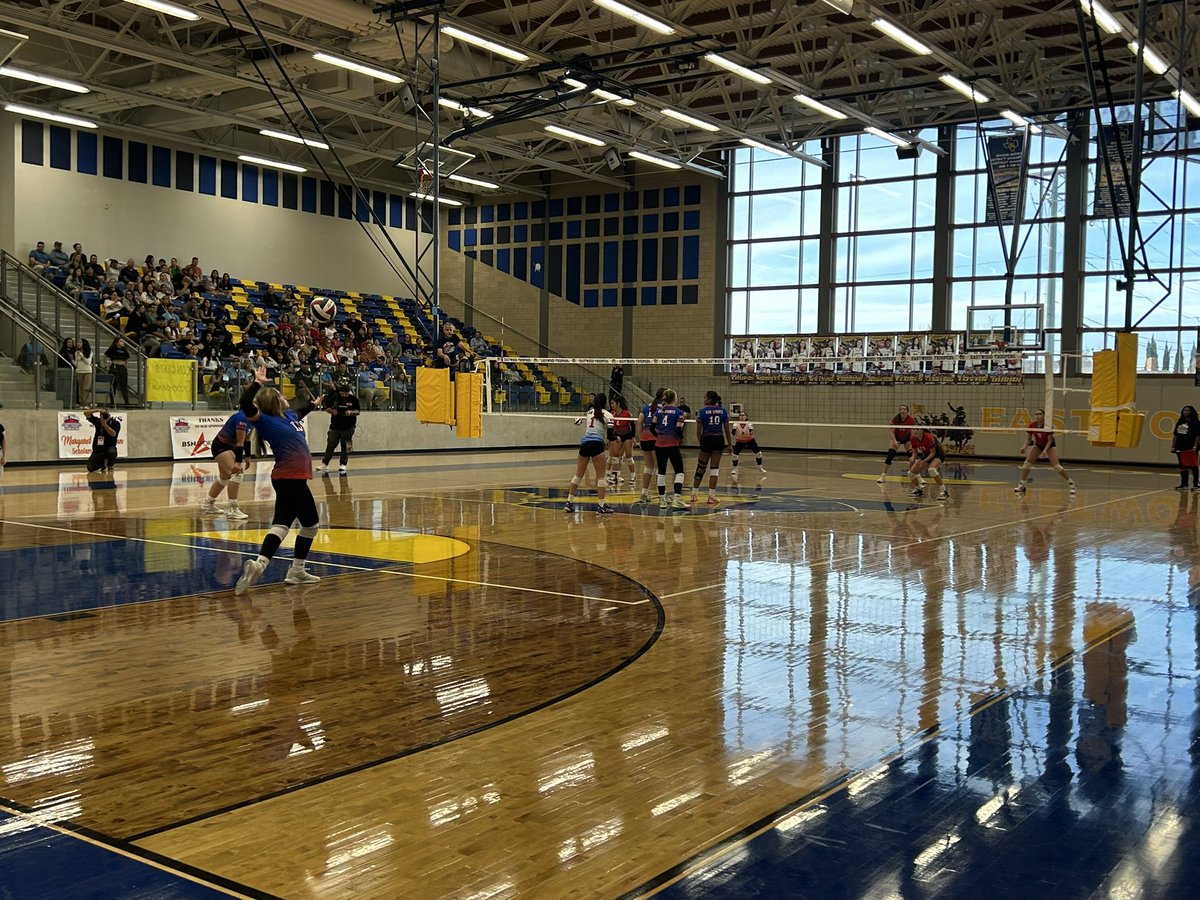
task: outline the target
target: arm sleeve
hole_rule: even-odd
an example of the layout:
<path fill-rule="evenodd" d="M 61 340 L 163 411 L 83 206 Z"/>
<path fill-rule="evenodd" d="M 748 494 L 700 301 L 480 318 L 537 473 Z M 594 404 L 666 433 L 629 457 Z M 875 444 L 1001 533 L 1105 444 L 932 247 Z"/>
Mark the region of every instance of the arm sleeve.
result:
<path fill-rule="evenodd" d="M 248 418 L 256 417 L 258 412 L 253 401 L 261 386 L 256 381 L 252 381 L 243 392 L 239 400 L 239 406 L 241 410 Z"/>

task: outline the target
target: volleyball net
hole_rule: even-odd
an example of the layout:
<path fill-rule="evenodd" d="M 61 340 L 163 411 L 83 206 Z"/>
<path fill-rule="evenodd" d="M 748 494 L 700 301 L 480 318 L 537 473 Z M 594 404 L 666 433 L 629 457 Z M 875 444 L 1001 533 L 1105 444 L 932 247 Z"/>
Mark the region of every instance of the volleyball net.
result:
<path fill-rule="evenodd" d="M 622 395 L 633 418 L 661 387 L 674 390 L 678 403 L 698 412 L 710 391 L 716 393 L 735 419 L 743 412 L 765 444 L 779 448 L 872 450 L 887 442 L 892 419 L 904 404 L 918 424 L 933 430 L 951 454 L 1012 454 L 1013 436 L 1024 436 L 1035 410 L 1045 410 L 1047 426 L 1060 435 L 1087 435 L 1086 388 L 1072 388 L 1065 377 L 1053 374 L 1064 369 L 1062 358 L 1042 353 L 996 352 L 881 358 L 877 356 L 795 356 L 774 359 L 714 358 L 707 359 L 494 357 L 479 361 L 485 376 L 485 411 L 493 415 L 577 417 L 594 393 Z"/>

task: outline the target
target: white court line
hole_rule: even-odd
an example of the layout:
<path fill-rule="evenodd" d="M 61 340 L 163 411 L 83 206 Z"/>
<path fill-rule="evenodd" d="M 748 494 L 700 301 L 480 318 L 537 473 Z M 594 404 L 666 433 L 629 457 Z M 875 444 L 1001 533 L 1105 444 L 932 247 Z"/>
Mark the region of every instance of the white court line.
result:
<path fill-rule="evenodd" d="M 444 577 L 396 570 L 385 567 L 377 568 L 313 560 L 313 564 L 350 571 L 376 573 L 419 579 L 432 580 L 448 583 L 482 586 L 553 596 L 612 603 L 627 606 L 643 605 L 650 602 L 649 598 L 636 601 L 627 601 L 610 598 L 541 589 L 531 587 Z M 0 524 L 10 525 L 105 538 L 111 540 L 127 540 L 150 544 L 178 547 L 187 547 L 199 550 L 226 553 L 241 556 L 250 555 L 247 551 L 216 547 L 208 547 L 191 543 L 150 539 L 10 520 L 0 518 Z"/>
<path fill-rule="evenodd" d="M 886 551 L 903 550 L 919 545 L 926 545 L 951 539 L 1021 524 L 1031 521 L 1059 516 L 1063 514 L 1063 510 L 1056 511 L 1018 520 L 1010 521 L 945 535 L 922 541 L 916 541 L 900 545 L 888 545 L 877 549 L 854 553 L 842 558 L 830 558 L 825 564 L 832 567 L 866 556 L 873 555 Z M 1111 499 L 1097 503 L 1072 508 L 1066 512 L 1081 511 L 1100 507 L 1114 503 L 1164 493 L 1161 489 Z M 658 595 L 661 601 L 698 592 L 724 587 L 728 582 L 722 582 L 678 592 Z M 930 510 L 940 507 L 930 506 Z"/>

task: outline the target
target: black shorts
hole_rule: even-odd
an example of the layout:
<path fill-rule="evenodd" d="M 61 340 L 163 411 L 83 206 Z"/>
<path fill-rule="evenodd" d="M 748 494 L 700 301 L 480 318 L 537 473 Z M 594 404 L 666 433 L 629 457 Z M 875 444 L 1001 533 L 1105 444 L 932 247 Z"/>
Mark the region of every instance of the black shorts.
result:
<path fill-rule="evenodd" d="M 604 441 L 592 440 L 581 442 L 578 453 L 580 457 L 589 458 L 593 458 L 603 454 L 606 448 Z"/>
<path fill-rule="evenodd" d="M 653 439 L 642 439 L 640 442 L 641 450 L 644 452 L 656 452 L 656 441 Z"/>
<path fill-rule="evenodd" d="M 735 442 L 733 450 L 733 455 L 737 456 L 743 450 L 749 450 L 754 453 L 757 454 L 761 452 L 756 440 L 757 439 L 751 439 L 750 441 L 744 442 Z"/>
<path fill-rule="evenodd" d="M 632 441 L 634 436 L 632 432 L 619 432 L 614 430 L 610 439 L 623 443 L 628 441 Z"/>
<path fill-rule="evenodd" d="M 608 442 L 612 442 L 616 439 L 614 429 L 608 428 L 606 434 L 606 438 Z"/>
<path fill-rule="evenodd" d="M 272 479 L 272 486 L 276 495 L 276 501 L 272 524 L 290 527 L 297 519 L 302 527 L 311 527 L 320 523 L 316 504 L 306 479 Z"/>
<path fill-rule="evenodd" d="M 712 453 L 717 452 L 723 452 L 725 445 L 725 440 L 723 435 L 701 435 L 699 445 L 699 451 Z"/>
<path fill-rule="evenodd" d="M 236 448 L 218 439 L 214 439 L 211 445 L 211 454 L 214 459 L 226 452 L 236 453 Z"/>

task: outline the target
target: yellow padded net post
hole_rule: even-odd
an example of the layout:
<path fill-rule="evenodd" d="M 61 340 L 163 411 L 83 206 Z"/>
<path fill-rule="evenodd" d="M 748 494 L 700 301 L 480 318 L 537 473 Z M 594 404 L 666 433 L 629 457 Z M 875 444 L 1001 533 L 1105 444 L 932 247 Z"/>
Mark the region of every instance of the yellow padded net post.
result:
<path fill-rule="evenodd" d="M 1091 391 L 1091 409 L 1088 439 L 1091 444 L 1127 449 L 1138 446 L 1146 415 L 1136 411 L 1136 389 L 1138 346 L 1138 335 L 1131 333 L 1117 334 L 1116 350 L 1100 351 L 1093 355 L 1093 373 Z"/>
<path fill-rule="evenodd" d="M 453 395 L 449 369 L 418 368 L 416 372 L 416 413 L 418 421 L 425 424 L 455 425 L 454 395 Z"/>
<path fill-rule="evenodd" d="M 454 383 L 455 389 L 457 432 L 458 438 L 482 438 L 482 429 L 484 393 L 484 379 L 482 373 L 473 373 L 459 372 Z"/>
<path fill-rule="evenodd" d="M 1118 370 L 1117 350 L 1102 350 L 1093 354 L 1093 367 L 1091 387 L 1091 408 L 1089 417 L 1088 434 L 1089 443 L 1110 446 L 1114 445 L 1117 437 L 1117 392 Z"/>

